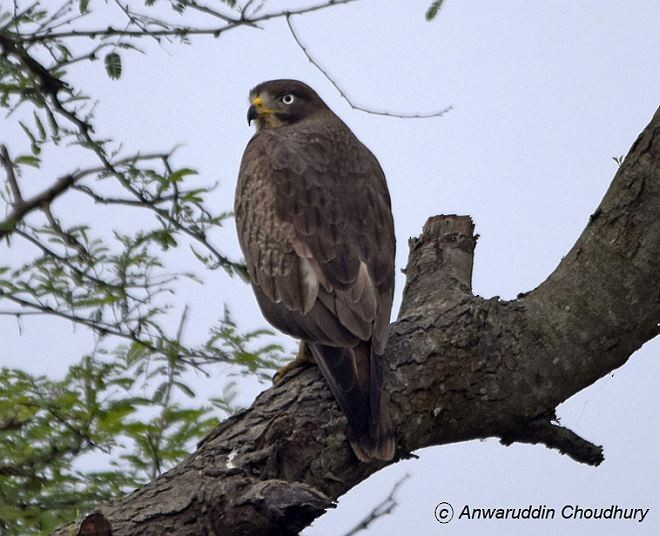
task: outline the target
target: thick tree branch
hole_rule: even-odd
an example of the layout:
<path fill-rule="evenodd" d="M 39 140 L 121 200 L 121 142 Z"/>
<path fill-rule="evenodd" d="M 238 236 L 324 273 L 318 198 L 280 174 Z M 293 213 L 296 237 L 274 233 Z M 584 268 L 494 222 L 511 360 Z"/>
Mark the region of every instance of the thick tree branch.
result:
<path fill-rule="evenodd" d="M 508 433 L 502 434 L 501 443 L 507 447 L 515 442 L 534 444 L 541 444 L 567 455 L 576 461 L 595 466 L 600 464 L 604 459 L 602 447 L 593 444 L 580 437 L 572 431 L 552 422 L 555 418 L 554 414 L 549 418 L 543 417 L 533 420 L 522 421 L 519 425 Z"/>
<path fill-rule="evenodd" d="M 596 464 L 603 458 L 599 448 L 551 422 L 556 405 L 624 363 L 634 351 L 660 332 L 660 116 L 658 112 L 633 146 L 614 179 L 604 199 L 573 248 L 547 280 L 535 290 L 510 302 L 472 296 L 470 278 L 475 239 L 469 217 L 442 216 L 430 219 L 421 237 L 412 241 L 401 315 L 390 327 L 390 340 L 386 353 L 385 377 L 400 459 L 419 448 L 495 436 L 507 444 L 516 441 L 541 443 L 564 452 L 581 462 Z M 188 459 L 152 483 L 112 505 L 100 507 L 116 535 L 295 534 L 332 505 L 335 499 L 386 464 L 357 462 L 344 435 L 346 423 L 316 368 L 296 371 L 258 397 L 252 407 L 226 420 Z"/>

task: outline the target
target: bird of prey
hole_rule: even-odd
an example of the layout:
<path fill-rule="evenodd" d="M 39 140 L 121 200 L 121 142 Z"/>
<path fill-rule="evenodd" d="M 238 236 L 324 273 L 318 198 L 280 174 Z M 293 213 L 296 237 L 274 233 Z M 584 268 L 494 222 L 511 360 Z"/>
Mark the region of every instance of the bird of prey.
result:
<path fill-rule="evenodd" d="M 301 340 L 300 350 L 294 366 L 307 359 L 316 363 L 348 421 L 347 436 L 357 458 L 366 463 L 373 459 L 390 460 L 394 454 L 394 436 L 382 388 L 382 358 L 386 342 L 393 294 L 395 241 L 389 194 L 384 174 L 376 158 L 308 85 L 296 80 L 272 80 L 257 85 L 249 94 L 248 122 L 256 121 L 257 131 L 247 145 L 241 163 L 235 201 L 235 213 L 240 245 L 244 254 L 252 287 L 265 318 L 278 329 Z"/>

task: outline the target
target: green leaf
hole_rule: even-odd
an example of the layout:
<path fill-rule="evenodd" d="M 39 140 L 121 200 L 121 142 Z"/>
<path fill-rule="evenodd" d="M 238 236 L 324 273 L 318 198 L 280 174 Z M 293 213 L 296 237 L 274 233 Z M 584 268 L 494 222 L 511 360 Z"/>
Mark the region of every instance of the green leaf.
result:
<path fill-rule="evenodd" d="M 23 122 L 19 121 L 19 124 L 22 129 L 26 134 L 30 140 L 33 145 L 35 145 L 38 143 L 36 138 L 32 132 L 30 130 Z"/>
<path fill-rule="evenodd" d="M 127 352 L 126 355 L 127 362 L 131 365 L 135 364 L 138 360 L 147 355 L 152 351 L 146 346 L 137 342 L 132 343 Z"/>
<path fill-rule="evenodd" d="M 81 13 L 85 13 L 88 12 L 89 4 L 89 0 L 80 0 L 79 3 L 79 9 Z"/>
<path fill-rule="evenodd" d="M 110 78 L 115 80 L 120 78 L 122 73 L 122 65 L 121 58 L 119 54 L 115 52 L 111 52 L 106 55 L 104 61 L 107 74 Z"/>
<path fill-rule="evenodd" d="M 109 295 L 108 296 L 98 297 L 93 298 L 81 299 L 75 302 L 76 307 L 92 307 L 96 306 L 109 305 L 117 302 L 119 299 L 117 296 Z"/>
<path fill-rule="evenodd" d="M 153 232 L 153 237 L 161 246 L 165 251 L 171 247 L 177 247 L 177 242 L 173 235 L 169 231 L 165 230 L 162 230 Z"/>
<path fill-rule="evenodd" d="M 433 20 L 437 15 L 444 1 L 445 0 L 435 0 L 428 9 L 425 16 L 426 20 L 429 21 Z"/>
<path fill-rule="evenodd" d="M 174 385 L 178 386 L 181 391 L 190 398 L 195 398 L 195 394 L 193 390 L 187 385 L 182 382 L 178 381 L 173 381 Z"/>
<path fill-rule="evenodd" d="M 199 173 L 196 170 L 188 168 L 183 168 L 176 171 L 171 174 L 168 179 L 171 182 L 180 182 L 185 176 L 190 175 L 195 175 Z"/>
<path fill-rule="evenodd" d="M 99 425 L 105 433 L 110 433 L 114 434 L 120 432 L 124 428 L 125 417 L 135 412 L 135 408 L 128 404 L 118 403 L 110 410 L 104 414 L 101 415 L 99 419 Z"/>
<path fill-rule="evenodd" d="M 153 395 L 153 402 L 157 404 L 161 405 L 165 403 L 165 399 L 167 395 L 169 384 L 166 382 L 162 382 L 156 389 Z"/>
<path fill-rule="evenodd" d="M 34 120 L 35 118 L 35 123 L 37 126 L 41 140 L 44 140 L 47 136 L 47 134 L 44 126 L 43 123 L 36 112 L 33 112 Z"/>
<path fill-rule="evenodd" d="M 38 157 L 30 155 L 21 155 L 15 159 L 15 164 L 24 164 L 29 165 L 36 168 L 39 168 L 41 161 Z"/>
<path fill-rule="evenodd" d="M 195 203 L 201 203 L 204 201 L 204 197 L 200 194 L 206 193 L 208 191 L 204 188 L 201 188 L 188 191 L 182 196 L 182 200 L 186 202 Z"/>

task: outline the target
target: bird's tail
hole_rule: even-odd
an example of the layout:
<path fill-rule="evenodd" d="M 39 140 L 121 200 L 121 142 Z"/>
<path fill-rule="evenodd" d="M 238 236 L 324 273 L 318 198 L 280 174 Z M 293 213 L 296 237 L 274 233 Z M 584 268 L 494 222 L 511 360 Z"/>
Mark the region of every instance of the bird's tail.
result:
<path fill-rule="evenodd" d="M 386 400 L 382 394 L 382 377 L 381 356 L 376 355 L 367 341 L 352 348 L 341 348 L 318 344 L 308 343 L 314 358 L 340 407 L 348 420 L 347 436 L 354 452 L 361 462 L 369 462 L 374 459 L 388 461 L 393 458 L 395 450 L 395 440 Z"/>

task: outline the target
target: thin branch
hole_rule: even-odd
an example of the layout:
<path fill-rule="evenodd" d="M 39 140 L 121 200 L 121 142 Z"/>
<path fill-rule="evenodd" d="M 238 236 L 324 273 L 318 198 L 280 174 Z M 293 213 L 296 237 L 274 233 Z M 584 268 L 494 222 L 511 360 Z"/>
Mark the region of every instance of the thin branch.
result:
<path fill-rule="evenodd" d="M 291 15 L 289 14 L 286 19 L 290 32 L 295 41 L 307 58 L 323 75 L 335 88 L 352 109 L 375 115 L 407 119 L 421 119 L 439 117 L 444 115 L 454 108 L 449 106 L 441 110 L 427 113 L 400 113 L 384 111 L 380 111 L 365 107 L 354 102 L 347 92 L 329 72 L 326 68 L 321 65 L 312 55 L 295 30 L 291 20 Z"/>
<path fill-rule="evenodd" d="M 402 478 L 395 483 L 392 489 L 386 498 L 372 509 L 365 517 L 348 532 L 343 535 L 346 536 L 352 536 L 357 533 L 368 528 L 374 521 L 382 517 L 391 513 L 398 505 L 396 498 L 396 494 L 404 482 L 410 478 L 410 474 L 405 474 Z"/>
<path fill-rule="evenodd" d="M 103 337 L 108 336 L 115 336 L 141 345 L 153 353 L 168 357 L 168 349 L 174 348 L 181 348 L 177 358 L 189 364 L 202 373 L 208 374 L 200 367 L 205 364 L 215 363 L 226 358 L 212 352 L 206 352 L 200 348 L 182 348 L 176 341 L 169 338 L 158 328 L 157 333 L 147 333 L 147 335 L 156 339 L 154 341 L 139 337 L 136 330 L 123 330 L 122 326 L 126 325 L 126 319 L 120 319 L 115 325 L 95 319 L 90 319 L 58 309 L 47 304 L 27 300 L 14 295 L 8 294 L 0 290 L 0 299 L 6 299 L 28 309 L 28 311 L 0 311 L 1 315 L 18 317 L 30 314 L 46 314 L 58 317 L 86 327 Z M 140 330 L 144 327 L 146 323 L 140 322 Z"/>
<path fill-rule="evenodd" d="M 141 17 L 141 15 L 134 14 L 129 8 L 128 4 L 124 5 L 118 0 L 114 0 L 114 2 L 125 15 L 128 19 L 130 24 L 133 24 L 139 28 L 142 32 L 147 33 L 150 31 L 145 27 L 137 17 Z"/>
<path fill-rule="evenodd" d="M 40 207 L 50 203 L 69 188 L 75 181 L 82 177 L 80 174 L 71 174 L 60 178 L 49 188 L 30 198 L 25 202 L 15 206 L 6 219 L 0 223 L 0 239 L 5 236 L 11 234 L 17 224 L 26 216 L 31 212 Z"/>
<path fill-rule="evenodd" d="M 157 424 L 155 433 L 153 435 L 149 434 L 147 440 L 152 451 L 151 478 L 153 480 L 159 476 L 163 470 L 163 460 L 161 459 L 162 447 L 163 433 L 168 424 L 168 419 L 171 409 L 170 405 L 173 391 L 176 379 L 176 359 L 172 359 L 172 356 L 168 356 L 167 363 L 167 378 L 165 384 L 166 386 L 160 403 L 161 410 L 157 418 Z M 181 344 L 182 339 L 190 308 L 186 305 L 181 317 L 175 340 L 177 344 Z"/>
<path fill-rule="evenodd" d="M 31 316 L 46 315 L 50 313 L 40 311 L 25 311 L 15 310 L 17 311 L 11 310 L 0 310 L 0 316 L 12 316 L 16 317 L 27 316 Z"/>
<path fill-rule="evenodd" d="M 125 29 L 127 29 L 132 23 L 136 26 L 146 35 L 150 35 L 151 33 L 150 29 L 145 26 L 139 19 L 146 19 L 147 17 L 133 12 L 130 10 L 128 4 L 125 6 L 118 0 L 114 0 L 114 2 L 122 11 L 125 14 L 129 21 Z M 160 43 L 158 36 L 152 36 L 154 40 L 158 43 Z M 115 48 L 116 47 L 121 40 L 120 40 L 115 44 Z"/>
<path fill-rule="evenodd" d="M 141 304 L 147 304 L 146 300 L 141 299 L 128 293 L 126 289 L 144 289 L 147 283 L 138 285 L 134 284 L 118 284 L 103 280 L 77 267 L 68 257 L 64 257 L 42 244 L 39 240 L 20 230 L 16 230 L 16 235 L 21 237 L 29 242 L 39 249 L 46 256 L 57 260 L 70 269 L 80 277 L 97 286 L 105 289 L 124 292 L 129 299 Z M 172 281 L 167 279 L 163 282 L 152 282 L 154 285 L 159 287 Z"/>
<path fill-rule="evenodd" d="M 216 37 L 222 33 L 241 26 L 254 26 L 258 23 L 289 16 L 307 14 L 335 6 L 355 2 L 359 0 L 330 0 L 326 2 L 309 7 L 291 10 L 269 13 L 253 18 L 236 20 L 223 26 L 212 28 L 198 28 L 175 26 L 167 29 L 157 30 L 151 30 L 147 33 L 133 30 L 120 30 L 110 27 L 86 30 L 73 30 L 64 32 L 37 34 L 18 34 L 24 42 L 42 42 L 71 37 L 99 38 L 116 36 L 133 37 L 139 38 L 146 37 L 201 35 L 210 35 Z"/>
<path fill-rule="evenodd" d="M 114 49 L 116 45 L 113 43 L 102 43 L 84 54 L 68 59 L 63 59 L 58 61 L 54 64 L 53 69 L 59 69 L 66 66 L 69 66 L 81 61 L 93 61 L 97 59 L 97 53 L 104 48 L 112 47 Z"/>
<path fill-rule="evenodd" d="M 48 188 L 15 206 L 6 218 L 0 224 L 0 239 L 12 233 L 15 226 L 30 213 L 38 208 L 47 206 L 79 180 L 89 175 L 107 171 L 107 166 L 103 166 L 80 171 L 63 176 L 59 178 Z M 115 166 L 137 161 L 162 158 L 164 154 L 150 154 L 142 155 L 136 154 L 136 155 L 117 161 Z M 109 165 L 114 168 L 114 166 L 108 162 Z"/>
<path fill-rule="evenodd" d="M 60 19 L 64 17 L 72 11 L 72 7 L 73 1 L 69 0 L 65 2 L 49 16 L 46 17 L 40 20 L 38 25 L 37 32 L 43 29 L 47 28 L 51 28 L 51 24 Z"/>
<path fill-rule="evenodd" d="M 242 18 L 246 18 L 246 15 L 249 9 L 254 2 L 254 0 L 248 0 L 241 9 L 241 14 Z M 261 5 L 256 7 L 255 12 L 260 9 Z"/>
<path fill-rule="evenodd" d="M 180 0 L 181 4 L 190 8 L 198 11 L 212 16 L 220 19 L 228 23 L 234 23 L 239 21 L 231 17 L 220 12 L 205 5 L 200 4 L 194 0 Z"/>
<path fill-rule="evenodd" d="M 67 18 L 62 18 L 57 22 L 48 24 L 48 30 L 51 31 L 57 28 L 60 28 L 64 26 L 68 26 L 77 20 L 86 17 L 91 13 L 88 11 L 77 13 L 72 15 Z M 58 19 L 56 17 L 52 17 L 52 23 Z"/>
<path fill-rule="evenodd" d="M 105 197 L 96 193 L 88 186 L 80 184 L 74 184 L 71 189 L 86 195 L 95 201 L 96 203 L 106 205 L 123 205 L 133 207 L 144 207 L 144 202 L 139 200 L 124 198 Z M 172 201 L 176 199 L 176 194 L 169 194 L 171 195 L 161 196 L 151 199 L 150 202 L 156 205 L 163 203 Z"/>
<path fill-rule="evenodd" d="M 0 291 L 0 298 L 4 298 L 24 307 L 46 314 L 59 317 L 77 324 L 83 325 L 102 336 L 112 335 L 139 344 L 143 346 L 152 352 L 160 354 L 164 353 L 163 349 L 158 347 L 148 340 L 138 337 L 133 331 L 127 332 L 119 328 L 98 320 L 85 318 L 80 316 L 56 309 L 46 304 L 33 302 Z M 188 357 L 205 357 L 207 356 L 190 355 Z M 162 334 L 158 334 L 162 339 L 167 340 Z M 27 313 L 20 313 L 21 315 L 28 314 Z"/>
<path fill-rule="evenodd" d="M 55 109 L 77 126 L 80 133 L 86 142 L 102 163 L 106 171 L 116 177 L 119 183 L 147 207 L 179 231 L 193 238 L 199 242 L 214 255 L 218 263 L 228 269 L 236 270 L 236 264 L 209 243 L 204 233 L 196 231 L 182 224 L 167 211 L 151 204 L 149 199 L 141 192 L 133 187 L 128 179 L 108 159 L 103 149 L 97 141 L 93 139 L 90 133 L 93 129 L 88 123 L 78 117 L 76 113 L 66 109 L 54 93 L 52 99 Z M 160 155 L 160 160 L 166 160 L 169 155 Z"/>
<path fill-rule="evenodd" d="M 76 250 L 82 259 L 89 259 L 90 257 L 89 253 L 87 250 L 72 233 L 65 231 L 61 226 L 60 222 L 54 215 L 52 211 L 50 203 L 46 203 L 41 205 L 41 209 L 49 223 L 51 230 L 55 232 L 63 241 L 66 247 L 69 247 Z"/>
<path fill-rule="evenodd" d="M 16 11 L 17 6 L 14 3 L 14 12 L 11 19 L 0 29 L 5 30 L 9 29 L 12 25 L 16 26 L 19 20 L 31 12 L 34 8 L 39 6 L 40 2 L 37 0 L 32 4 L 25 8 L 23 11 L 19 12 Z"/>
<path fill-rule="evenodd" d="M 13 197 L 13 206 L 21 206 L 24 202 L 20 188 L 16 176 L 13 162 L 10 157 L 7 147 L 4 144 L 0 146 L 0 160 L 5 170 L 10 189 Z"/>
<path fill-rule="evenodd" d="M 51 74 L 50 71 L 33 58 L 22 46 L 23 40 L 18 41 L 4 32 L 0 32 L 0 46 L 5 55 L 15 57 L 26 70 L 39 80 L 41 92 L 45 95 L 54 96 L 60 90 L 69 88 L 66 83 Z"/>

